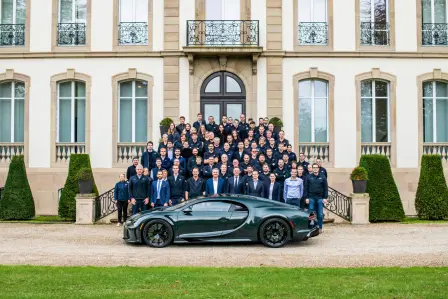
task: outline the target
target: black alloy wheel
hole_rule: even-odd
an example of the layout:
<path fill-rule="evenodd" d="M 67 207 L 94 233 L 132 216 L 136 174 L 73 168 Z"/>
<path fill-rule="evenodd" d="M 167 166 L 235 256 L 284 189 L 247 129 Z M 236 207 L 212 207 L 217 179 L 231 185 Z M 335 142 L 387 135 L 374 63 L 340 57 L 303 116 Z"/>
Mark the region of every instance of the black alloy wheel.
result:
<path fill-rule="evenodd" d="M 288 224 L 284 220 L 276 218 L 272 218 L 274 219 L 269 219 L 263 223 L 260 229 L 260 239 L 263 244 L 268 247 L 277 248 L 284 246 L 289 240 L 290 232 L 290 228 Z"/>
<path fill-rule="evenodd" d="M 148 246 L 159 248 L 166 247 L 172 242 L 174 234 L 171 225 L 165 221 L 161 220 L 150 220 L 145 226 L 143 230 L 143 239 Z"/>

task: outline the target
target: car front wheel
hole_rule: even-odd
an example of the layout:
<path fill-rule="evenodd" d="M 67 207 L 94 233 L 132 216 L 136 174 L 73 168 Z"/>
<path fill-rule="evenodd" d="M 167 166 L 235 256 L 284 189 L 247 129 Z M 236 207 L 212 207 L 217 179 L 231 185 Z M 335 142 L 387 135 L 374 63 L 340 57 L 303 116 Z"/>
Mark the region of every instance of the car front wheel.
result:
<path fill-rule="evenodd" d="M 174 234 L 171 225 L 165 221 L 161 220 L 151 220 L 144 226 L 143 233 L 143 239 L 145 243 L 149 246 L 159 248 L 166 247 L 172 242 Z"/>
<path fill-rule="evenodd" d="M 260 229 L 260 239 L 263 244 L 268 247 L 277 248 L 284 246 L 289 240 L 290 232 L 290 228 L 288 224 L 284 220 L 276 218 L 272 218 L 274 219 L 269 219 L 263 223 Z"/>

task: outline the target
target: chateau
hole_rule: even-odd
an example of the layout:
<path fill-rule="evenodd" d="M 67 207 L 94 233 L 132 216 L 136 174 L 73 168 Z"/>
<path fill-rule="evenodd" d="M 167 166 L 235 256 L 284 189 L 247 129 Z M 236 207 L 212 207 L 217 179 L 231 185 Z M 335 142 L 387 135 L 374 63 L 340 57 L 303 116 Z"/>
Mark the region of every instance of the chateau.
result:
<path fill-rule="evenodd" d="M 38 215 L 57 214 L 58 191 L 64 184 L 71 153 L 89 153 L 100 193 L 109 190 L 131 162 L 132 157 L 141 155 L 149 139 L 158 142 L 160 137 L 159 122 L 166 116 L 178 122 L 180 115 L 193 124 L 199 111 L 206 117 L 213 115 L 218 122 L 223 114 L 237 118 L 243 113 L 257 121 L 259 117 L 278 117 L 283 120 L 286 137 L 294 146 L 294 152 L 304 152 L 311 161 L 321 157 L 327 170 L 330 186 L 345 194 L 351 191 L 350 173 L 362 154 L 385 154 L 390 160 L 406 214 L 415 215 L 414 196 L 417 187 L 421 154 L 440 153 L 446 168 L 448 156 L 448 28 L 446 0 L 135 0 L 0 0 L 0 187 L 5 184 L 10 158 L 18 154 L 24 155 Z"/>

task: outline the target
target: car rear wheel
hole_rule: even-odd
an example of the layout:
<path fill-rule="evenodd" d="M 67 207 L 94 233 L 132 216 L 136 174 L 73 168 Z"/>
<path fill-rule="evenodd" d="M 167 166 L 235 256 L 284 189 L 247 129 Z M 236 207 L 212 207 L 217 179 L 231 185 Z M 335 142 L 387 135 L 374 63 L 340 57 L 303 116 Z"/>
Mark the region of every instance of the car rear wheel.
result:
<path fill-rule="evenodd" d="M 151 220 L 144 226 L 143 233 L 143 239 L 148 246 L 159 248 L 166 247 L 172 242 L 174 234 L 171 225 L 165 221 L 161 220 Z"/>
<path fill-rule="evenodd" d="M 288 224 L 284 220 L 276 218 L 272 218 L 274 219 L 269 219 L 263 223 L 260 229 L 260 239 L 263 244 L 268 247 L 276 248 L 284 246 L 289 240 L 290 232 L 290 228 Z"/>

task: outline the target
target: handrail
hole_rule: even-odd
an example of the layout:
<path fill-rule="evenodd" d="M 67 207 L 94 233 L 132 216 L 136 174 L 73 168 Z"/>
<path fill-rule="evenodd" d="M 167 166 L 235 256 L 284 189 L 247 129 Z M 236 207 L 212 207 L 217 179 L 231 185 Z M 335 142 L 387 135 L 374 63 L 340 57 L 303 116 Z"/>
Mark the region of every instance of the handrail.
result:
<path fill-rule="evenodd" d="M 114 201 L 114 188 L 113 188 L 95 198 L 95 221 L 97 221 L 103 218 L 108 216 L 117 210 L 117 208 Z"/>
<path fill-rule="evenodd" d="M 324 205 L 325 209 L 326 209 L 331 212 L 348 221 L 351 221 L 351 204 L 350 197 L 349 197 L 334 189 L 330 187 L 328 187 L 328 199 L 327 204 Z"/>

